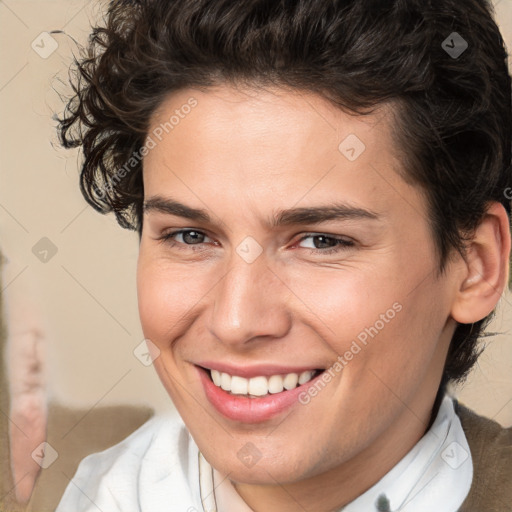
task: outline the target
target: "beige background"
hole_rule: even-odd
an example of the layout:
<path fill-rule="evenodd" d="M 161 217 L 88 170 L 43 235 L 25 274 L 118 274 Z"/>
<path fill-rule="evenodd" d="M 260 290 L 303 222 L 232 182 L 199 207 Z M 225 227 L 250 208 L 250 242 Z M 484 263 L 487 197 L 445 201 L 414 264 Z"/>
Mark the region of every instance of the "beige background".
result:
<path fill-rule="evenodd" d="M 1 65 L 0 74 L 0 156 L 0 246 L 9 259 L 4 278 L 5 293 L 12 304 L 26 302 L 43 326 L 46 339 L 46 357 L 49 397 L 64 404 L 90 408 L 102 405 L 131 403 L 151 405 L 158 410 L 172 407 L 151 366 L 145 368 L 132 353 L 143 338 L 139 323 L 136 298 L 135 273 L 137 254 L 137 234 L 119 228 L 113 216 L 101 216 L 86 204 L 78 189 L 77 153 L 52 147 L 56 140 L 51 113 L 63 108 L 57 92 L 67 91 L 58 82 L 58 77 L 65 78 L 74 45 L 71 37 L 84 43 L 90 20 L 96 17 L 100 9 L 98 3 L 69 0 L 49 1 L 8 0 L 0 2 Z M 490 344 L 465 387 L 458 392 L 462 401 L 479 412 L 496 419 L 505 425 L 512 425 L 512 296 L 509 292 L 502 300 L 492 330 L 503 333 L 489 339 Z M 43 59 L 30 46 L 42 31 L 64 30 L 67 35 L 53 35 L 59 46 L 49 57 Z M 497 4 L 498 21 L 512 49 L 512 0 L 501 0 Z M 46 263 L 38 261 L 31 249 L 42 237 L 48 237 L 57 248 L 57 254 Z"/>

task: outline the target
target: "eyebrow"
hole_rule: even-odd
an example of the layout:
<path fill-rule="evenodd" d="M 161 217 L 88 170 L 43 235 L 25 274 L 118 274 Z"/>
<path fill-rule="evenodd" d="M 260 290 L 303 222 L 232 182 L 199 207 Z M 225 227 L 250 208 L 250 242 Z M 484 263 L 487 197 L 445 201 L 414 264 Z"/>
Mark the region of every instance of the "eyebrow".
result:
<path fill-rule="evenodd" d="M 373 220 L 377 220 L 381 217 L 375 212 L 343 203 L 335 203 L 322 206 L 300 207 L 276 211 L 268 224 L 274 228 L 282 226 L 319 223 L 332 220 L 366 219 Z M 166 198 L 159 196 L 153 196 L 143 202 L 143 212 L 155 211 L 161 213 L 182 217 L 197 222 L 202 222 L 212 224 L 214 223 L 212 219 L 206 210 L 190 207 L 170 198 Z"/>

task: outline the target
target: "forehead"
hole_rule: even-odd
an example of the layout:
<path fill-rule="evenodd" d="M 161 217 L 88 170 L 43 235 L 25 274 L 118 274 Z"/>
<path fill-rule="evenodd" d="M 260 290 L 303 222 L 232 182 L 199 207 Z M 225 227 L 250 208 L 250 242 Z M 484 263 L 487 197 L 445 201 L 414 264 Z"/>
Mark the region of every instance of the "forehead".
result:
<path fill-rule="evenodd" d="M 156 135 L 159 140 L 171 134 L 176 145 L 183 143 L 195 144 L 196 154 L 204 143 L 223 143 L 216 151 L 222 155 L 222 147 L 231 141 L 242 143 L 239 150 L 247 155 L 254 143 L 265 144 L 266 149 L 273 149 L 281 145 L 281 153 L 295 155 L 305 143 L 316 148 L 315 154 L 335 150 L 346 135 L 354 134 L 370 148 L 376 151 L 394 146 L 391 134 L 392 105 L 387 104 L 375 109 L 374 113 L 364 116 L 347 114 L 322 97 L 311 92 L 278 88 L 269 88 L 233 87 L 225 84 L 204 90 L 186 89 L 170 94 L 151 116 L 150 131 L 157 131 Z M 190 138 L 190 130 L 194 130 L 194 139 Z M 258 154 L 257 148 L 253 146 L 253 153 Z M 188 107 L 192 103 L 196 105 L 192 108 Z M 235 149 L 231 143 L 230 151 Z"/>
<path fill-rule="evenodd" d="M 424 209 L 422 196 L 399 176 L 400 162 L 396 145 L 392 135 L 394 118 L 391 105 L 386 105 L 365 116 L 349 115 L 318 95 L 298 90 L 238 88 L 219 86 L 207 90 L 185 89 L 169 95 L 152 115 L 148 137 L 153 140 L 154 147 L 144 159 L 144 182 L 146 196 L 168 192 L 188 200 L 194 206 L 201 207 L 199 198 L 229 202 L 234 207 L 263 207 L 271 202 L 287 204 L 342 200 L 376 210 L 388 210 L 391 202 L 397 210 L 406 203 L 414 203 L 417 210 Z"/>

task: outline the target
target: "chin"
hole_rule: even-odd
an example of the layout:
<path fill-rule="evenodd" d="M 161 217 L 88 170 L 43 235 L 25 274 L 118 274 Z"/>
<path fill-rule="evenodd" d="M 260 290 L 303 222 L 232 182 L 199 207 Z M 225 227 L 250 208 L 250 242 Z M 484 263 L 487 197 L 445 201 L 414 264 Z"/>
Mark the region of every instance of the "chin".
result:
<path fill-rule="evenodd" d="M 311 477 L 327 469 L 320 466 L 320 461 L 310 467 L 305 458 L 304 453 L 286 454 L 281 451 L 272 453 L 270 457 L 261 453 L 261 458 L 248 459 L 247 463 L 243 461 L 243 454 L 247 452 L 242 449 L 234 452 L 230 452 L 228 457 L 223 457 L 218 454 L 210 454 L 207 450 L 201 451 L 210 464 L 222 474 L 229 475 L 229 479 L 238 483 L 257 485 L 274 485 L 278 482 L 284 484 L 296 482 L 308 477 Z"/>

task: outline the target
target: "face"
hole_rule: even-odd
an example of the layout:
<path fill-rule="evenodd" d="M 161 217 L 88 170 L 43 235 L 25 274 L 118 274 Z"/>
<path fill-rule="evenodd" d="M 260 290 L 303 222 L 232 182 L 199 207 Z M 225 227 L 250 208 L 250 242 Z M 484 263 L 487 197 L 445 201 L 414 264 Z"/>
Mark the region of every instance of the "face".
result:
<path fill-rule="evenodd" d="M 152 118 L 143 170 L 145 207 L 138 265 L 138 301 L 144 335 L 155 347 L 154 367 L 202 453 L 212 465 L 238 483 L 296 482 L 380 457 L 389 460 L 424 434 L 454 327 L 449 308 L 454 296 L 449 267 L 442 279 L 437 278 L 438 263 L 422 194 L 399 176 L 400 163 L 391 132 L 393 118 L 385 107 L 367 117 L 350 117 L 316 95 L 275 89 L 265 91 L 218 86 L 205 91 L 183 90 L 168 97 Z"/>

